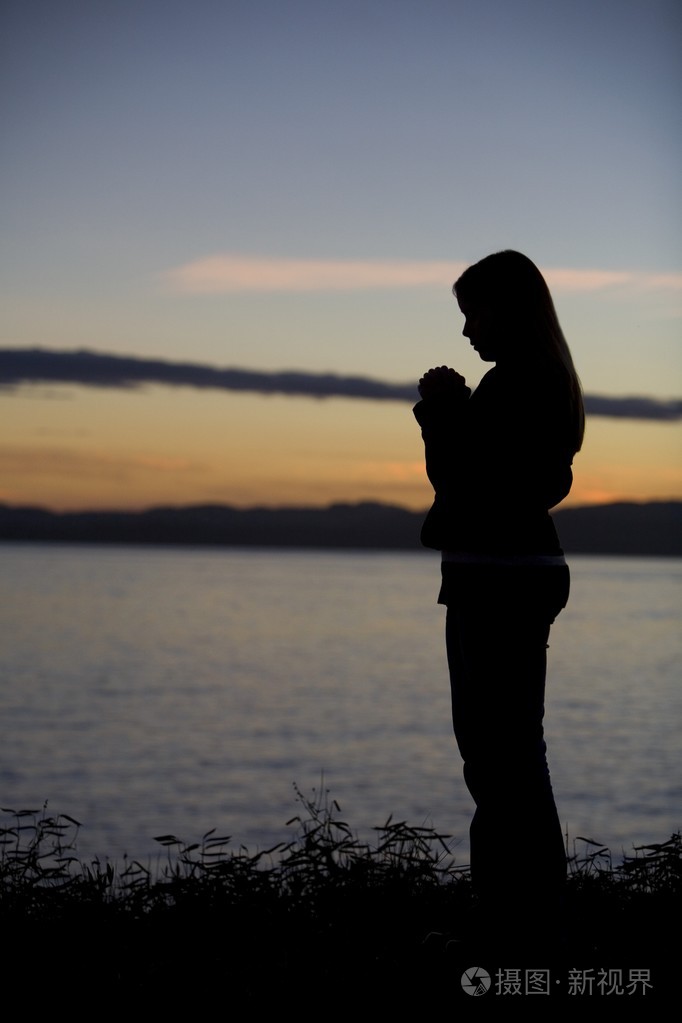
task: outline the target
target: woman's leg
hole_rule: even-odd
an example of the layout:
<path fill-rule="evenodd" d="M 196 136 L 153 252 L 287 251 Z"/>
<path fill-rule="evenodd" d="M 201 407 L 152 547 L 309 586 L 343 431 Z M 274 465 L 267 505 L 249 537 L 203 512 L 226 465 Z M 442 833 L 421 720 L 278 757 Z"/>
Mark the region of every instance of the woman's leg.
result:
<path fill-rule="evenodd" d="M 561 895 L 566 869 L 563 840 L 551 786 L 543 730 L 547 643 L 551 622 L 562 605 L 559 597 L 551 601 L 545 591 L 547 582 L 553 592 L 563 575 L 536 576 L 538 572 L 553 573 L 554 569 L 539 568 L 530 574 L 525 570 L 500 568 L 491 572 L 477 573 L 475 581 L 448 610 L 446 633 L 452 692 L 453 726 L 464 764 L 464 778 L 477 806 L 471 826 L 471 877 L 482 898 L 501 913 L 529 920 Z"/>

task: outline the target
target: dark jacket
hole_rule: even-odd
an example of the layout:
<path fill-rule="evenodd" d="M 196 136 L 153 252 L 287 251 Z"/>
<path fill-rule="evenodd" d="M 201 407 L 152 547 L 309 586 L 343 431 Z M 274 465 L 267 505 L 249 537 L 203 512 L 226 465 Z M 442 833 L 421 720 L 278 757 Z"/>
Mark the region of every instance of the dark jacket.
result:
<path fill-rule="evenodd" d="M 471 396 L 466 388 L 452 398 L 426 398 L 413 408 L 425 443 L 427 473 L 435 491 L 435 500 L 422 528 L 422 544 L 436 549 L 492 555 L 560 554 L 561 550 L 549 510 L 568 495 L 572 482 L 571 416 L 566 386 L 548 366 L 527 371 L 498 365 L 488 372 Z"/>

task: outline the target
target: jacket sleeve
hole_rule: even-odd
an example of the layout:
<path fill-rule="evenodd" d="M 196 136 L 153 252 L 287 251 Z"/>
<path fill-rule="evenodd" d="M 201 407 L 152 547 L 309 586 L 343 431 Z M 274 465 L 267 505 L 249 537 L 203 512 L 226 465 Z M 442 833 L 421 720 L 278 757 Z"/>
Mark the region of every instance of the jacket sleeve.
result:
<path fill-rule="evenodd" d="M 466 387 L 455 400 L 440 398 L 423 399 L 414 407 L 413 412 L 420 426 L 425 447 L 426 472 L 435 492 L 440 493 L 450 490 L 457 479 L 457 453 L 463 454 L 461 431 L 471 391 Z"/>
<path fill-rule="evenodd" d="M 536 524 L 546 517 L 547 510 L 562 501 L 572 484 L 570 443 L 567 439 L 562 397 L 546 379 L 538 382 L 490 371 L 473 395 L 457 403 L 423 399 L 413 411 L 421 426 L 425 447 L 427 475 L 435 490 L 435 500 L 422 529 L 423 545 L 439 549 L 486 549 L 492 544 L 526 544 L 526 531 L 543 528 Z"/>

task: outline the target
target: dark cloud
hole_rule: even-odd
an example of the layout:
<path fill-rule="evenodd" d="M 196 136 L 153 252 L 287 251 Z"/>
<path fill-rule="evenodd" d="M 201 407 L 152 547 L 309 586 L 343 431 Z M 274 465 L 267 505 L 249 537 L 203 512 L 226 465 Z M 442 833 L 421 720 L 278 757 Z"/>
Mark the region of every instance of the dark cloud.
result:
<path fill-rule="evenodd" d="M 0 382 L 4 387 L 28 383 L 67 383 L 101 387 L 128 388 L 150 383 L 272 394 L 303 395 L 313 397 L 347 397 L 380 400 L 410 401 L 418 398 L 415 384 L 392 384 L 360 377 L 346 377 L 333 374 L 315 374 L 298 371 L 266 372 L 232 368 L 222 369 L 190 363 L 180 363 L 104 354 L 87 351 L 60 352 L 41 349 L 8 349 L 0 351 Z"/>
<path fill-rule="evenodd" d="M 373 400 L 416 401 L 418 396 L 415 384 L 393 384 L 362 377 L 307 373 L 299 371 L 268 372 L 231 368 L 221 369 L 209 366 L 104 354 L 84 350 L 63 352 L 41 349 L 0 349 L 0 385 L 8 389 L 24 384 L 75 384 L 98 387 L 128 388 L 149 384 L 158 384 L 252 392 L 263 394 L 283 394 L 321 398 L 346 397 Z M 595 416 L 665 421 L 682 419 L 682 401 L 632 396 L 626 397 L 586 395 L 587 414 Z"/>
<path fill-rule="evenodd" d="M 664 421 L 676 421 L 682 418 L 682 401 L 674 399 L 664 400 L 639 396 L 618 397 L 597 395 L 585 395 L 585 405 L 587 414 L 595 416 Z"/>

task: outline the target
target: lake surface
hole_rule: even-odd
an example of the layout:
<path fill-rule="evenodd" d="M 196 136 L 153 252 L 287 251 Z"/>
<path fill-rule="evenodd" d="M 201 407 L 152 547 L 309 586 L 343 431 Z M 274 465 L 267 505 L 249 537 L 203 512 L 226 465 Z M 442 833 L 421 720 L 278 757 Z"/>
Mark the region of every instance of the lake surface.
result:
<path fill-rule="evenodd" d="M 390 814 L 418 826 L 425 823 L 455 836 L 458 862 L 468 860 L 467 830 L 472 808 L 452 735 L 443 633 L 444 608 L 437 606 L 438 558 L 427 553 L 116 547 L 0 544 L 1 806 L 15 808 L 48 806 L 83 821 L 78 847 L 81 857 L 155 854 L 153 836 L 171 832 L 192 841 L 212 827 L 254 850 L 290 837 L 285 822 L 300 810 L 293 790 L 329 789 L 349 823 L 365 837 Z M 551 631 L 546 727 L 558 811 L 571 837 L 584 836 L 609 845 L 617 858 L 635 844 L 663 841 L 682 826 L 682 699 L 679 678 L 682 655 L 679 624 L 682 560 L 573 557 L 571 601 Z M 508 836 L 532 849 L 532 836 Z"/>

